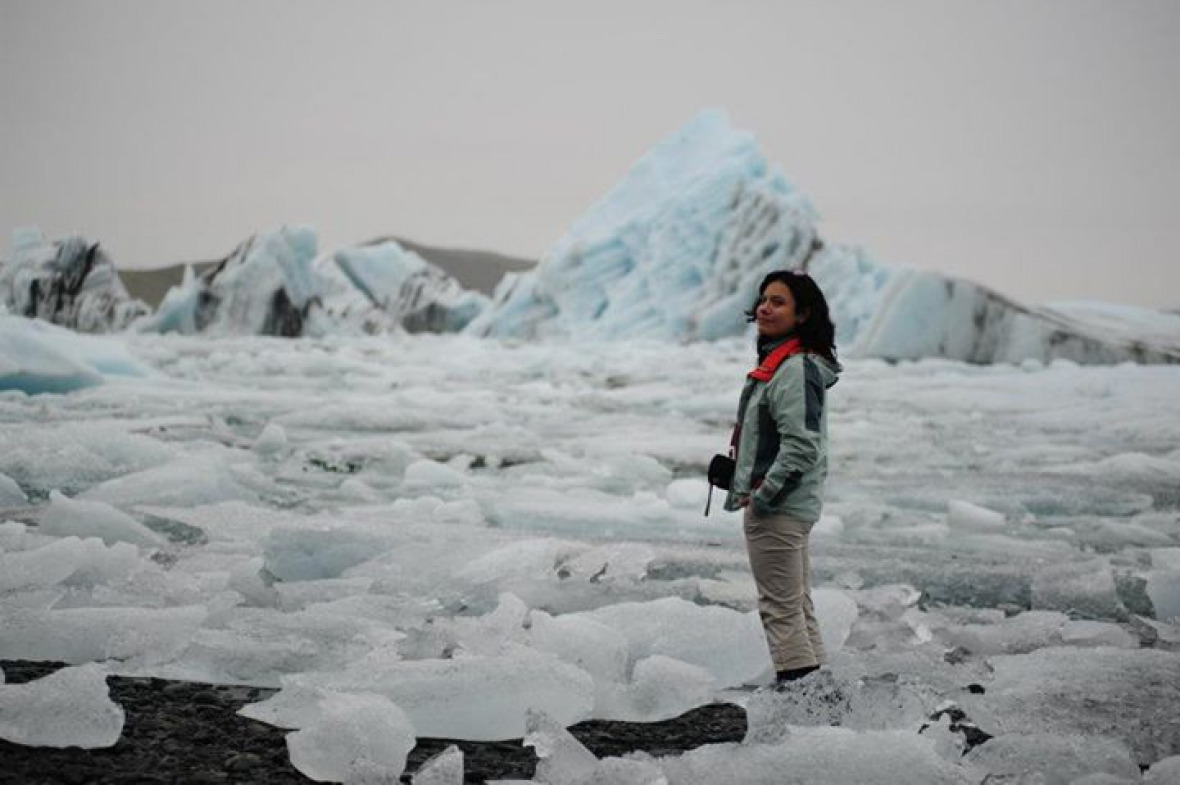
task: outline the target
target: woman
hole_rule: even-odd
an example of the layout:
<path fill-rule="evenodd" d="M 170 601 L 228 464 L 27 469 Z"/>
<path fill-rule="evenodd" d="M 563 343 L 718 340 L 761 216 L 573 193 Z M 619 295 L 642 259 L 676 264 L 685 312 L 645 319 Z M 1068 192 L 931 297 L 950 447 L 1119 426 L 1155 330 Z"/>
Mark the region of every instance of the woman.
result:
<path fill-rule="evenodd" d="M 758 595 L 760 615 L 779 683 L 799 679 L 821 666 L 824 652 L 810 594 L 809 532 L 821 513 L 823 484 L 827 474 L 826 391 L 835 383 L 841 368 L 836 357 L 833 328 L 826 299 L 810 275 L 791 271 L 775 271 L 763 278 L 754 308 L 746 316 L 757 324 L 759 367 L 749 374 L 741 396 L 733 439 L 736 467 L 726 509 L 744 509 L 744 532 Z"/>

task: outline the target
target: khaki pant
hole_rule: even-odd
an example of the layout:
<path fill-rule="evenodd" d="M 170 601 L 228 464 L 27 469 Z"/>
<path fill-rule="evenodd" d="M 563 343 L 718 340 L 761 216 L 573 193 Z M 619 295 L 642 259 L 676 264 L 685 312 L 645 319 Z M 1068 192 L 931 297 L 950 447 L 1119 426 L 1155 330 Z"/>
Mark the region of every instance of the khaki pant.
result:
<path fill-rule="evenodd" d="M 811 577 L 808 540 L 813 524 L 801 522 L 786 516 L 757 517 L 747 506 L 744 516 L 744 529 L 751 567 L 757 588 L 759 612 L 776 671 L 817 666 L 824 662 L 824 651 L 811 597 Z"/>

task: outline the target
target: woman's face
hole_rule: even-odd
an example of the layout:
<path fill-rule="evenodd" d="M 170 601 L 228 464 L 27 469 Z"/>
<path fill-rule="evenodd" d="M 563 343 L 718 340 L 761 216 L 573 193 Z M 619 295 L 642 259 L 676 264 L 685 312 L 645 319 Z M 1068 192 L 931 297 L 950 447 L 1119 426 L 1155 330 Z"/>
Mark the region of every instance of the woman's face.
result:
<path fill-rule="evenodd" d="M 755 312 L 755 317 L 759 335 L 763 337 L 773 339 L 782 337 L 793 331 L 803 320 L 796 314 L 795 300 L 789 287 L 782 282 L 774 281 L 767 286 L 760 296 Z"/>

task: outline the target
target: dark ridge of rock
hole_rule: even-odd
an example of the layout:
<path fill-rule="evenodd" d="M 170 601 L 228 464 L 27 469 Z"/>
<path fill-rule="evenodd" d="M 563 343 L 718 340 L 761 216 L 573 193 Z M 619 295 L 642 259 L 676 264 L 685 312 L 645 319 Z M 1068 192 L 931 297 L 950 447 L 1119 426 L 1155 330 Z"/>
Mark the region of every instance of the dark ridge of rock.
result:
<path fill-rule="evenodd" d="M 392 240 L 440 268 L 459 282 L 463 287 L 491 295 L 506 273 L 525 271 L 535 266 L 535 261 L 488 251 L 445 248 L 426 245 L 396 236 L 387 236 L 364 242 L 361 246 L 369 246 Z M 217 260 L 207 260 L 148 269 L 119 269 L 118 274 L 131 297 L 142 301 L 152 308 L 156 308 L 170 289 L 181 284 L 186 266 L 191 266 L 197 277 L 202 277 L 225 262 L 225 258 Z"/>
<path fill-rule="evenodd" d="M 417 254 L 427 261 L 437 266 L 453 277 L 466 288 L 474 289 L 488 295 L 492 294 L 499 283 L 507 273 L 528 271 L 537 265 L 535 260 L 480 250 L 448 248 L 427 245 L 395 236 L 390 236 L 369 241 L 363 245 L 373 245 L 389 240 L 396 241 L 404 248 Z"/>
<path fill-rule="evenodd" d="M 143 301 L 153 308 L 157 307 L 170 289 L 181 284 L 183 280 L 185 268 L 190 266 L 199 278 L 212 268 L 218 265 L 220 261 L 203 261 L 149 269 L 119 269 L 118 274 L 130 295 Z"/>

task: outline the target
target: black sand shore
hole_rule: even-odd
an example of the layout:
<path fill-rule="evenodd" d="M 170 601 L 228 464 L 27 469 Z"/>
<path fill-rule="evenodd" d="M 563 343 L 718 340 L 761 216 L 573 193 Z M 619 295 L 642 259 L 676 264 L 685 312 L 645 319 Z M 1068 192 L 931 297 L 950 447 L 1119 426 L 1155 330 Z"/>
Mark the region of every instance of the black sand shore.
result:
<path fill-rule="evenodd" d="M 285 742 L 287 731 L 239 716 L 235 711 L 274 692 L 260 688 L 109 676 L 110 697 L 126 711 L 126 722 L 120 742 L 108 749 L 27 747 L 0 740 L 0 782 L 25 785 L 188 784 L 234 783 L 239 784 L 312 783 L 290 765 Z M 698 708 L 674 719 L 655 723 L 588 721 L 571 727 L 569 731 L 599 757 L 616 756 L 640 750 L 656 755 L 676 754 L 709 743 L 740 741 L 746 732 L 745 710 L 731 704 L 714 704 Z M 530 779 L 537 763 L 533 751 L 517 741 L 477 742 L 422 738 L 408 757 L 404 783 L 427 760 L 454 743 L 463 750 L 466 783 L 482 783 L 489 779 Z M 8 684 L 22 683 L 54 672 L 61 664 L 0 661 Z"/>

